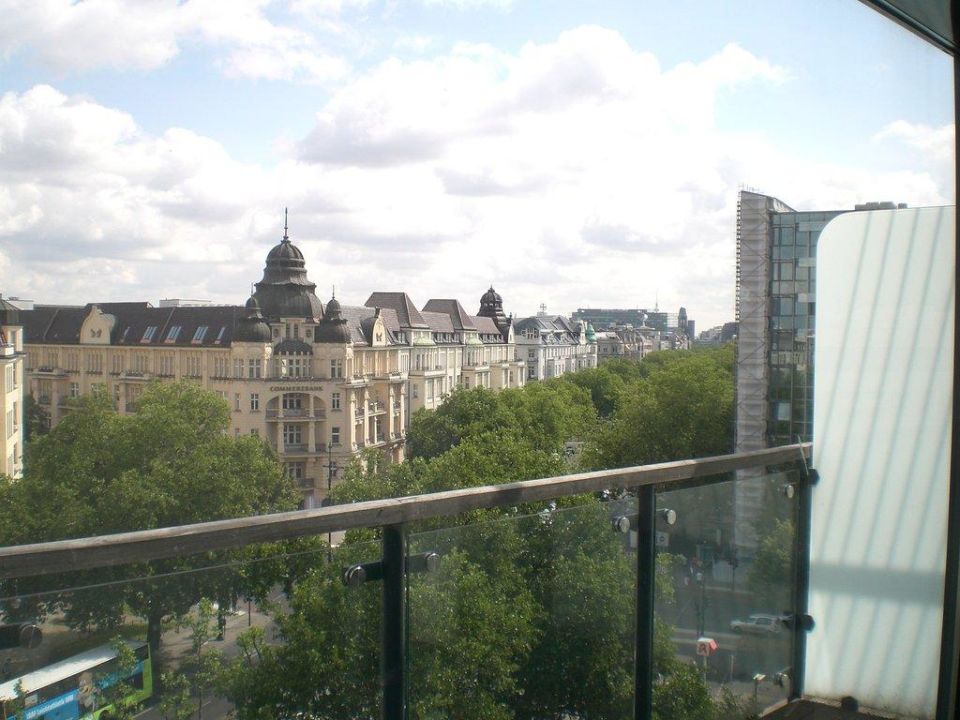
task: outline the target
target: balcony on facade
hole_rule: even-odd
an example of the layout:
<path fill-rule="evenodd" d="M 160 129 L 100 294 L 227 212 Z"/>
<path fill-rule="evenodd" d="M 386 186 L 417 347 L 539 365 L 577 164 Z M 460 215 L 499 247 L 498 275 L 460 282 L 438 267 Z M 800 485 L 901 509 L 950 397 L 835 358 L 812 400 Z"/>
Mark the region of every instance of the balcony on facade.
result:
<path fill-rule="evenodd" d="M 265 412 L 265 417 L 268 421 L 272 422 L 284 420 L 297 420 L 301 421 L 318 420 L 326 420 L 326 411 L 321 409 L 295 408 L 291 408 L 285 409 L 281 408 L 279 409 L 267 409 Z"/>

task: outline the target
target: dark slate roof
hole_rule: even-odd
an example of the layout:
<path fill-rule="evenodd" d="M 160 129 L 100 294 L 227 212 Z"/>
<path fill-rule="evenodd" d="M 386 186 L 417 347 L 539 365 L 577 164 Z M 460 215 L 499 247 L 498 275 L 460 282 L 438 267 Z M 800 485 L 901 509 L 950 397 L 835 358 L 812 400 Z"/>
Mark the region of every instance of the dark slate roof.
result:
<path fill-rule="evenodd" d="M 476 330 L 476 327 L 471 318 L 457 300 L 453 299 L 430 299 L 424 307 L 424 311 L 443 313 L 449 316 L 456 330 Z"/>
<path fill-rule="evenodd" d="M 454 333 L 455 331 L 451 317 L 445 313 L 437 312 L 432 312 L 425 309 L 422 313 L 424 319 L 434 333 Z"/>
<path fill-rule="evenodd" d="M 388 308 L 396 311 L 401 328 L 428 328 L 428 326 L 408 295 L 403 292 L 373 292 L 365 304 L 367 308 Z"/>
<path fill-rule="evenodd" d="M 247 312 L 242 306 L 216 306 L 157 308 L 143 302 L 139 303 L 96 303 L 101 312 L 117 318 L 110 344 L 124 346 L 178 346 L 207 347 L 228 346 L 231 342 L 236 321 Z M 68 344 L 79 343 L 82 324 L 91 311 L 93 303 L 82 307 L 72 306 L 37 306 L 32 310 L 21 312 L 25 329 L 25 341 L 29 343 Z M 205 326 L 207 330 L 197 342 L 192 341 L 198 329 Z M 156 327 L 150 340 L 144 340 L 149 327 Z M 172 329 L 179 326 L 180 331 L 171 336 Z"/>
<path fill-rule="evenodd" d="M 20 324 L 20 311 L 18 307 L 0 297 L 0 325 L 16 326 Z"/>
<path fill-rule="evenodd" d="M 369 345 L 372 339 L 370 332 L 376 309 L 368 307 L 347 306 L 343 305 L 341 309 L 342 317 L 347 320 L 347 326 L 350 330 L 352 342 L 356 344 Z M 381 315 L 387 334 L 386 340 L 389 345 L 399 344 L 396 335 L 400 330 L 400 325 L 396 312 L 390 309 L 381 309 Z"/>
<path fill-rule="evenodd" d="M 473 320 L 479 333 L 484 334 L 493 334 L 500 336 L 501 332 L 492 318 L 479 316 L 473 318 Z"/>
<path fill-rule="evenodd" d="M 542 344 L 577 343 L 576 332 L 569 327 L 568 323 L 558 316 L 553 318 L 536 316 L 521 319 L 516 322 L 516 332 L 521 333 L 530 328 L 537 328 L 540 332 L 540 340 Z"/>
<path fill-rule="evenodd" d="M 555 326 L 559 326 L 568 332 L 575 333 L 576 331 L 563 316 L 555 316 L 552 320 Z"/>

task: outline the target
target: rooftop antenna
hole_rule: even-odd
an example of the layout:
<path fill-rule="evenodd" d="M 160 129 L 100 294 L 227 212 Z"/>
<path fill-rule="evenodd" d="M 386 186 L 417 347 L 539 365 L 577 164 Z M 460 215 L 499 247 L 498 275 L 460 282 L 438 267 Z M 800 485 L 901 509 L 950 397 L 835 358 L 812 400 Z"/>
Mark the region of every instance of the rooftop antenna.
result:
<path fill-rule="evenodd" d="M 659 312 L 658 295 L 658 287 L 655 293 L 655 312 Z"/>
<path fill-rule="evenodd" d="M 332 288 L 332 298 L 335 299 L 335 285 L 333 285 Z"/>
<path fill-rule="evenodd" d="M 284 216 L 284 231 L 283 242 L 289 242 L 288 231 L 288 208 L 285 207 Z"/>

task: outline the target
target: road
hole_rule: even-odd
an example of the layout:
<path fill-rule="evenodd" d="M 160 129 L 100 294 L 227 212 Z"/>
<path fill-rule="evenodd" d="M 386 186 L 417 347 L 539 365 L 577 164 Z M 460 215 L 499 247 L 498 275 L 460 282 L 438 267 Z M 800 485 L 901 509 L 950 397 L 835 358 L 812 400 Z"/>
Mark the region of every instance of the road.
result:
<path fill-rule="evenodd" d="M 208 646 L 220 650 L 227 661 L 236 657 L 239 651 L 235 641 L 238 635 L 252 626 L 263 627 L 269 640 L 273 631 L 273 623 L 268 615 L 251 606 L 250 613 L 245 609 L 236 613 L 228 614 L 226 618 L 226 628 L 223 641 L 215 640 L 209 641 Z M 175 672 L 185 655 L 191 652 L 192 644 L 188 631 L 184 629 L 180 631 L 170 630 L 162 636 L 161 650 L 164 672 Z M 223 698 L 210 693 L 205 696 L 201 708 L 199 720 L 217 720 L 230 716 L 234 708 L 230 702 Z M 154 703 L 136 715 L 137 720 L 164 720 L 156 704 L 159 698 L 154 698 Z"/>

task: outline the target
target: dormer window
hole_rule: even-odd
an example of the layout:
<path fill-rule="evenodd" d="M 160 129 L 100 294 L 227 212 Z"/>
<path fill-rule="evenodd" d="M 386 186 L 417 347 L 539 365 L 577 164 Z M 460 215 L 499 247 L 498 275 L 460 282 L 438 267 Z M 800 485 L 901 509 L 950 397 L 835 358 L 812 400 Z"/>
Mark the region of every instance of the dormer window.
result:
<path fill-rule="evenodd" d="M 181 326 L 176 325 L 171 327 L 168 333 L 164 342 L 167 344 L 172 344 L 176 342 L 178 338 L 181 331 Z"/>
<path fill-rule="evenodd" d="M 214 344 L 221 344 L 225 335 L 226 327 L 222 326 L 219 331 Z"/>
<path fill-rule="evenodd" d="M 192 344 L 201 344 L 205 337 L 208 330 L 208 326 L 199 326 L 196 330 L 194 335 L 191 341 Z"/>
<path fill-rule="evenodd" d="M 158 327 L 156 326 L 148 326 L 145 331 L 141 340 L 141 343 L 148 343 L 152 342 L 156 334 Z"/>

